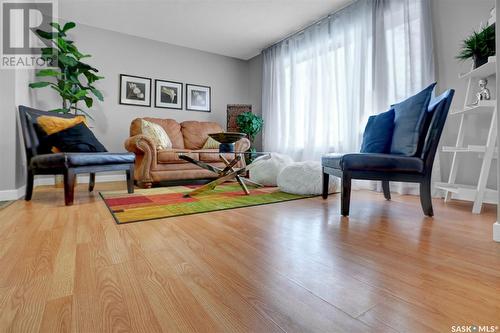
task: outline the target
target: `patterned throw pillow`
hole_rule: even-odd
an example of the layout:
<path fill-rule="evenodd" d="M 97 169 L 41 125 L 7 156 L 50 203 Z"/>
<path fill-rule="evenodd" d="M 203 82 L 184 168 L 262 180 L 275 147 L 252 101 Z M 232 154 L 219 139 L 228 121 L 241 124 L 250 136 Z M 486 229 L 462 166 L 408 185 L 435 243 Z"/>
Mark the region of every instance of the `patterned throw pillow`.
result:
<path fill-rule="evenodd" d="M 53 116 L 41 116 L 36 119 L 38 124 L 48 136 L 72 127 L 80 123 L 86 123 L 86 119 L 82 116 L 78 116 L 71 118 L 65 118 Z"/>
<path fill-rule="evenodd" d="M 160 125 L 144 120 L 142 120 L 141 124 L 141 128 L 142 134 L 150 138 L 155 144 L 157 149 L 159 150 L 172 149 L 172 143 L 168 135 L 164 129 Z"/>
<path fill-rule="evenodd" d="M 208 138 L 205 143 L 202 149 L 219 149 L 220 143 L 215 140 L 211 137 L 208 137 Z"/>

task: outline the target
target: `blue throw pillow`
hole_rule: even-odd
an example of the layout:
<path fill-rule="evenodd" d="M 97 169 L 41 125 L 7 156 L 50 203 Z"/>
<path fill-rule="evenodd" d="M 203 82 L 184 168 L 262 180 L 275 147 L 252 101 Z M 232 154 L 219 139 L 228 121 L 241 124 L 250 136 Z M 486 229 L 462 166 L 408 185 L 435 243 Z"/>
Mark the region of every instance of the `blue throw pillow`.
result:
<path fill-rule="evenodd" d="M 431 100 L 433 90 L 436 84 L 435 82 L 422 91 L 400 103 L 393 105 L 394 111 L 395 109 L 394 129 L 390 151 L 391 154 L 395 154 L 407 156 L 414 156 L 418 154 L 419 144 L 422 138 L 425 140 L 425 135 L 424 130 L 428 107 Z"/>
<path fill-rule="evenodd" d="M 388 111 L 378 115 L 370 116 L 363 135 L 363 141 L 361 149 L 361 153 L 389 153 L 390 151 L 392 138 L 394 127 L 395 112 L 393 108 Z"/>

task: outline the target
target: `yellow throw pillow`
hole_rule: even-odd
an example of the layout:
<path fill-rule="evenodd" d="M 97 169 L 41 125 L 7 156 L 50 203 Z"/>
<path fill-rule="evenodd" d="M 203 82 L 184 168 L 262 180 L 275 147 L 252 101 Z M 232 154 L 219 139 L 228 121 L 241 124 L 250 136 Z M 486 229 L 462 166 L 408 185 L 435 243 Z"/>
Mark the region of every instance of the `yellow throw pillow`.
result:
<path fill-rule="evenodd" d="M 142 134 L 147 136 L 153 141 L 156 146 L 157 150 L 172 149 L 172 143 L 168 135 L 164 129 L 159 125 L 155 123 L 144 120 L 142 120 L 141 124 L 141 128 Z"/>
<path fill-rule="evenodd" d="M 81 116 L 77 116 L 73 118 L 65 118 L 50 116 L 41 116 L 36 119 L 38 124 L 43 130 L 48 135 L 54 134 L 64 130 L 72 127 L 80 123 L 86 123 L 85 117 Z"/>
<path fill-rule="evenodd" d="M 202 149 L 219 149 L 220 143 L 215 140 L 211 137 L 208 137 L 208 138 L 205 143 Z"/>

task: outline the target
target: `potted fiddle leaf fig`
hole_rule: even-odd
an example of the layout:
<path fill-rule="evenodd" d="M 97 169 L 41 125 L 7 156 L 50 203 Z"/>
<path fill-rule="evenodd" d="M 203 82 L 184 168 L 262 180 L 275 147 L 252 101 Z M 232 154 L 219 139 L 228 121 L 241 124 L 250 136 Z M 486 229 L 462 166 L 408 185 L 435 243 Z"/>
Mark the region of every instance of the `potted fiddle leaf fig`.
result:
<path fill-rule="evenodd" d="M 30 88 L 40 88 L 49 87 L 57 92 L 62 100 L 61 107 L 50 111 L 62 113 L 82 114 L 91 118 L 89 114 L 81 106 L 82 102 L 88 108 L 92 107 L 94 103 L 94 97 L 103 102 L 103 95 L 93 84 L 104 77 L 97 75 L 98 71 L 97 69 L 83 62 L 83 59 L 91 57 L 90 55 L 81 53 L 76 46 L 74 42 L 68 38 L 67 32 L 77 26 L 74 22 L 67 22 L 63 26 L 53 21 L 50 25 L 56 30 L 50 31 L 44 31 L 37 29 L 36 34 L 42 38 L 51 42 L 51 47 L 42 48 L 42 53 L 41 57 L 48 63 L 57 63 L 57 67 L 38 70 L 36 76 L 45 80 L 28 84 Z"/>
<path fill-rule="evenodd" d="M 480 32 L 475 31 L 467 38 L 463 40 L 460 52 L 456 58 L 463 61 L 470 59 L 472 59 L 474 63 L 474 68 L 477 68 L 484 64 L 488 62 L 488 58 L 495 55 L 496 52 L 495 47 L 495 25 L 491 25 L 484 28 Z"/>
<path fill-rule="evenodd" d="M 236 117 L 236 122 L 241 132 L 246 133 L 251 143 L 250 151 L 252 154 L 247 158 L 247 162 L 251 162 L 254 157 L 253 153 L 257 150 L 253 146 L 256 135 L 261 132 L 264 122 L 261 116 L 256 115 L 251 112 L 244 112 Z"/>

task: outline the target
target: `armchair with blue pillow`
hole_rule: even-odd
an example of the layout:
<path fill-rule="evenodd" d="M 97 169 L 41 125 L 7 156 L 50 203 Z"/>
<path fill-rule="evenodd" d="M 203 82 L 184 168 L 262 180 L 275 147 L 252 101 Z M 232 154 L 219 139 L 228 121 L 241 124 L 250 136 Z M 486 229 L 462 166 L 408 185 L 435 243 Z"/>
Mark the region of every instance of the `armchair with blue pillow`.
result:
<path fill-rule="evenodd" d="M 363 141 L 360 153 L 340 154 L 328 154 L 322 157 L 323 177 L 323 199 L 328 198 L 328 191 L 329 175 L 333 175 L 341 178 L 341 215 L 349 216 L 351 185 L 351 179 L 358 179 L 382 181 L 382 188 L 386 199 L 390 200 L 389 181 L 420 183 L 420 200 L 424 214 L 428 216 L 434 216 L 431 197 L 431 175 L 435 155 L 454 94 L 454 90 L 449 90 L 432 100 L 432 93 L 436 84 L 433 83 L 421 92 L 397 104 L 392 105 L 389 111 L 370 117 L 363 136 Z"/>

